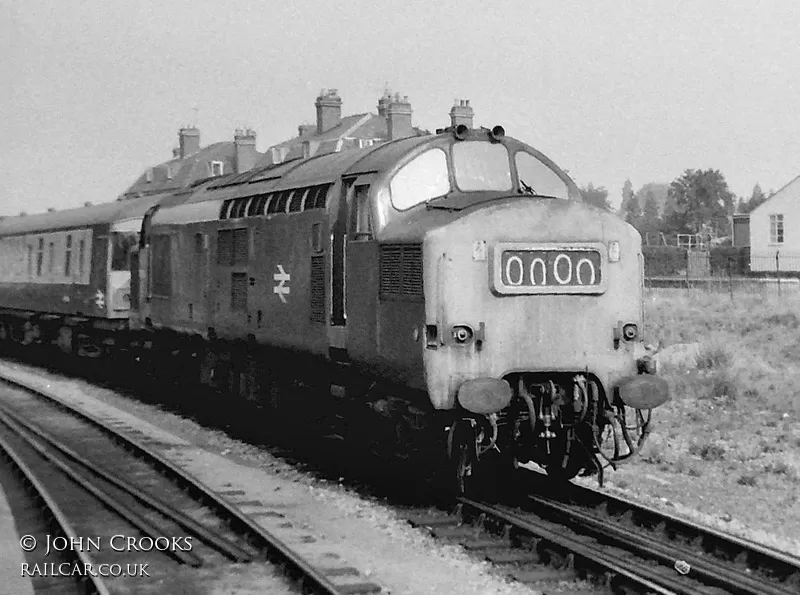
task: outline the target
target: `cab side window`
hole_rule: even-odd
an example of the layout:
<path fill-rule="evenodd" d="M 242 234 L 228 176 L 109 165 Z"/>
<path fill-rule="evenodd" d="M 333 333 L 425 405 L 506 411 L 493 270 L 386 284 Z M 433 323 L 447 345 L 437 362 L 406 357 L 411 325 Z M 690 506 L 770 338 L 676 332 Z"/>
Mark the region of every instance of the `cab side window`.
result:
<path fill-rule="evenodd" d="M 356 185 L 354 189 L 353 199 L 354 219 L 353 238 L 356 240 L 372 240 L 372 226 L 369 199 L 369 185 Z"/>

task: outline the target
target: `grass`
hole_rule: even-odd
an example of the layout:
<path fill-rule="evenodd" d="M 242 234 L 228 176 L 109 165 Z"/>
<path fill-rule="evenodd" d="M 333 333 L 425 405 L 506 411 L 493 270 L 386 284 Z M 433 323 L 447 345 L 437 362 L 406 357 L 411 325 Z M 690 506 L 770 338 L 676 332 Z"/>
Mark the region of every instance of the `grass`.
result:
<path fill-rule="evenodd" d="M 670 384 L 673 400 L 654 411 L 654 431 L 631 470 L 619 474 L 634 490 L 639 483 L 653 497 L 671 494 L 681 502 L 719 516 L 732 516 L 753 524 L 797 534 L 800 523 L 800 514 L 786 514 L 787 508 L 796 505 L 800 480 L 800 295 L 766 296 L 717 293 L 694 290 L 658 290 L 647 293 L 645 336 L 647 342 L 659 345 L 659 372 Z"/>
<path fill-rule="evenodd" d="M 690 353 L 683 351 L 677 359 L 665 354 L 662 360 L 662 370 L 679 398 L 711 401 L 729 409 L 744 407 L 750 411 L 779 415 L 764 421 L 776 427 L 782 414 L 800 418 L 800 324 L 800 296 L 766 297 L 755 295 L 735 295 L 733 301 L 725 294 L 683 290 L 679 292 L 649 292 L 646 311 L 646 338 L 652 343 L 658 343 L 668 352 L 677 345 L 689 344 L 692 348 Z"/>

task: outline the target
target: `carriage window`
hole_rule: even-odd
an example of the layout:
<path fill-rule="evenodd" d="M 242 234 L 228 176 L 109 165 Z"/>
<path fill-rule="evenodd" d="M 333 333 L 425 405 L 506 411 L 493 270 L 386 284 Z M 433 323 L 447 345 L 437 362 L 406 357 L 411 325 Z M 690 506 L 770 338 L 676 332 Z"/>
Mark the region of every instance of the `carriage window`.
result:
<path fill-rule="evenodd" d="M 85 249 L 85 240 L 81 239 L 79 243 L 79 263 L 78 261 L 79 269 L 79 276 L 83 281 L 84 271 Z"/>
<path fill-rule="evenodd" d="M 129 271 L 130 253 L 132 248 L 138 244 L 139 238 L 139 234 L 135 232 L 116 232 L 112 234 L 112 250 L 111 271 Z"/>
<path fill-rule="evenodd" d="M 64 276 L 69 278 L 71 271 L 71 265 L 72 243 L 72 235 L 67 234 L 66 239 L 65 260 L 64 269 Z"/>
<path fill-rule="evenodd" d="M 450 190 L 446 156 L 443 150 L 437 149 L 431 149 L 419 155 L 399 170 L 390 183 L 391 200 L 395 208 L 399 210 L 405 210 L 434 198 L 447 194 Z"/>
<path fill-rule="evenodd" d="M 42 275 L 43 262 L 44 252 L 44 240 L 40 238 L 38 241 L 37 260 L 36 273 L 37 277 Z"/>
<path fill-rule="evenodd" d="M 521 192 L 530 192 L 536 195 L 547 196 L 564 199 L 568 199 L 568 191 L 566 183 L 550 168 L 531 154 L 523 152 L 516 152 L 515 159 Z"/>
<path fill-rule="evenodd" d="M 461 191 L 472 191 L 495 190 L 502 191 L 511 189 L 511 176 L 508 153 L 504 145 L 497 143 L 475 142 L 461 142 L 453 145 L 453 164 L 456 183 Z"/>

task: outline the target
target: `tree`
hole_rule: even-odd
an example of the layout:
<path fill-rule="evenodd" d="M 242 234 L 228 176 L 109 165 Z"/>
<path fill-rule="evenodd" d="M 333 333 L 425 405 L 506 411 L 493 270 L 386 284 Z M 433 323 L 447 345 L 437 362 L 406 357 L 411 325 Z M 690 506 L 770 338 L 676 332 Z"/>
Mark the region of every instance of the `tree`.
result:
<path fill-rule="evenodd" d="M 753 189 L 750 199 L 746 201 L 741 197 L 737 206 L 738 213 L 749 213 L 766 201 L 768 197 L 764 193 L 757 182 Z"/>
<path fill-rule="evenodd" d="M 670 184 L 669 196 L 674 203 L 666 214 L 665 221 L 669 233 L 700 233 L 709 228 L 721 235 L 726 235 L 729 228 L 728 214 L 733 212 L 735 197 L 729 189 L 724 176 L 717 170 L 697 170 L 687 169 L 682 175 Z"/>
<path fill-rule="evenodd" d="M 620 204 L 620 211 L 624 214 L 626 208 L 629 201 L 634 198 L 634 193 L 632 183 L 630 179 L 626 179 L 622 191 L 622 200 Z"/>
<path fill-rule="evenodd" d="M 648 191 L 645 201 L 642 218 L 642 232 L 655 234 L 661 231 L 662 224 L 657 199 L 652 191 Z"/>
<path fill-rule="evenodd" d="M 631 194 L 626 202 L 623 202 L 623 216 L 625 221 L 637 228 L 641 233 L 642 212 L 638 201 L 634 196 L 631 188 Z"/>
<path fill-rule="evenodd" d="M 743 197 L 739 197 L 736 208 L 736 213 L 744 214 L 749 212 L 748 207 L 748 201 Z"/>
<path fill-rule="evenodd" d="M 580 189 L 583 199 L 587 203 L 605 210 L 610 211 L 612 207 L 608 200 L 608 190 L 601 186 L 595 187 L 590 181 L 587 186 Z"/>

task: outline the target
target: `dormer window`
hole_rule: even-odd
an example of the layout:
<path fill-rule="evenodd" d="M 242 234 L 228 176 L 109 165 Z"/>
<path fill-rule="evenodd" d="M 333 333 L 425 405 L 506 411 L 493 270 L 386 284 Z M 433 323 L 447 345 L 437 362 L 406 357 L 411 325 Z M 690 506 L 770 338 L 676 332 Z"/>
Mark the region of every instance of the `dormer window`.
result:
<path fill-rule="evenodd" d="M 166 176 L 168 180 L 174 179 L 173 178 L 173 173 L 172 166 L 168 165 L 166 168 Z"/>
<path fill-rule="evenodd" d="M 215 177 L 222 176 L 224 173 L 224 162 L 220 161 L 210 161 L 209 164 L 210 176 Z"/>
<path fill-rule="evenodd" d="M 152 169 L 147 169 L 145 173 L 145 179 L 146 183 L 151 183 L 153 180 L 153 173 Z"/>

